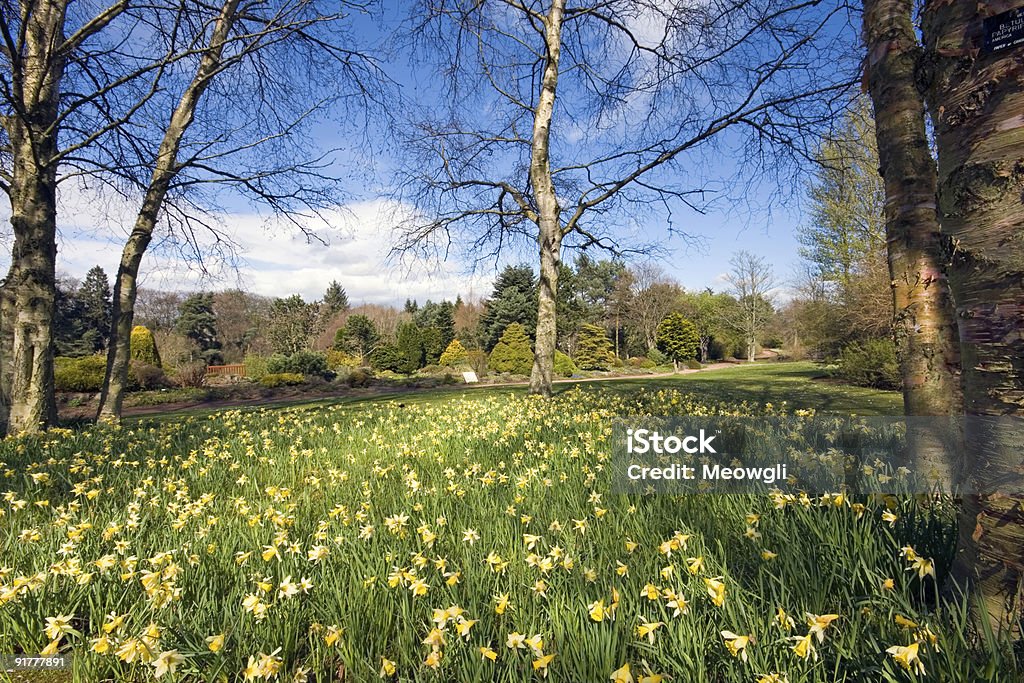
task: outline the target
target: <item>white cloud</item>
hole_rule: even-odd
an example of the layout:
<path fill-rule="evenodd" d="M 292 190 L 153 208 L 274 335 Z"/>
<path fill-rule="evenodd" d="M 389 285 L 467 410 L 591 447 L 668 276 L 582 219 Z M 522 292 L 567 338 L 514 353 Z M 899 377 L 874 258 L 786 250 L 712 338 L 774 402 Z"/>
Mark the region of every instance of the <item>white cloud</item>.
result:
<path fill-rule="evenodd" d="M 189 290 L 240 287 L 265 296 L 285 296 L 298 293 L 308 300 L 319 299 L 331 280 L 338 280 L 345 288 L 352 303 L 401 304 L 407 297 L 419 300 L 487 295 L 494 273 L 467 275 L 461 263 L 389 259 L 390 248 L 394 241 L 390 228 L 405 208 L 383 199 L 352 203 L 324 214 L 326 222 L 310 220 L 303 223 L 320 240 L 307 237 L 297 226 L 271 221 L 252 213 L 218 213 L 219 228 L 236 247 L 237 260 L 233 263 L 210 261 L 207 274 L 187 262 L 169 239 L 156 240 L 141 264 L 140 286 L 154 289 Z M 80 279 L 91 266 L 100 264 L 112 280 L 134 215 L 129 203 L 100 198 L 82 190 L 61 189 L 57 271 Z M 0 259 L 0 266 L 7 268 L 10 250 L 8 243 Z M 211 236 L 200 236 L 206 251 L 214 249 Z"/>

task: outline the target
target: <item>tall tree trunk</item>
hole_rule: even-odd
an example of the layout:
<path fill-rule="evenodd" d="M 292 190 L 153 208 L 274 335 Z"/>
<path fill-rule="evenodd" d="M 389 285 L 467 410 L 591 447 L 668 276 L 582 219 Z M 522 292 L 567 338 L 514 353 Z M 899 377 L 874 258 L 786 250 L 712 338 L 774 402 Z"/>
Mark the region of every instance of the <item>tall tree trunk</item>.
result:
<path fill-rule="evenodd" d="M 864 0 L 863 34 L 867 48 L 866 77 L 873 105 L 880 172 L 884 180 L 886 245 L 894 308 L 894 333 L 903 385 L 904 413 L 909 416 L 947 416 L 960 414 L 962 407 L 959 371 L 959 342 L 944 264 L 937 211 L 936 169 L 926 132 L 924 100 L 914 76 L 922 52 L 912 23 L 913 0 Z M 914 422 L 908 432 L 910 455 L 917 473 L 942 483 L 954 480 L 956 454 L 949 449 L 941 426 Z"/>
<path fill-rule="evenodd" d="M 1024 559 L 1024 508 L 1021 497 L 1021 447 L 1024 437 L 1018 425 L 1024 408 L 1024 203 L 1024 91 L 1019 87 L 1021 47 L 986 54 L 982 44 L 982 18 L 1022 3 L 956 2 L 937 0 L 925 4 L 922 26 L 926 52 L 922 74 L 937 139 L 939 212 L 942 231 L 951 238 L 954 249 L 949 277 L 960 325 L 964 409 L 966 414 L 965 449 L 978 495 L 967 497 L 961 511 L 958 555 L 954 567 L 955 576 L 971 588 L 977 617 L 1004 631 L 1020 625 Z M 1003 416 L 994 431 L 970 416 Z"/>
<path fill-rule="evenodd" d="M 565 0 L 553 0 L 544 24 L 545 32 L 546 56 L 540 92 L 535 111 L 531 151 L 530 180 L 537 206 L 538 241 L 540 253 L 540 277 L 538 297 L 538 314 L 535 342 L 535 358 L 530 381 L 530 393 L 550 396 L 552 391 L 553 365 L 557 337 L 556 314 L 557 289 L 563 233 L 560 218 L 560 209 L 553 181 L 549 153 L 550 128 L 554 108 L 559 71 L 562 23 Z"/>
<path fill-rule="evenodd" d="M 183 93 L 171 116 L 154 165 L 154 169 L 132 232 L 124 246 L 114 286 L 111 326 L 109 335 L 107 365 L 97 420 L 116 423 L 120 420 L 124 395 L 127 388 L 130 365 L 130 341 L 134 318 L 134 307 L 137 296 L 137 279 L 142 258 L 151 241 L 160 211 L 174 177 L 179 172 L 178 155 L 182 139 L 192 122 L 200 99 L 214 77 L 221 69 L 224 44 L 235 20 L 239 0 L 225 0 L 194 77 Z"/>
<path fill-rule="evenodd" d="M 66 4 L 65 0 L 40 0 L 23 10 L 24 50 L 9 57 L 15 66 L 10 82 L 14 111 L 2 121 L 10 143 L 12 162 L 12 179 L 9 190 L 14 241 L 9 275 L 5 282 L 0 311 L 3 315 L 0 355 L 2 389 L 10 402 L 5 407 L 8 434 L 36 432 L 56 421 L 53 379 L 53 353 L 52 322 L 55 304 L 57 127 L 60 82 L 67 58 L 62 49 Z"/>

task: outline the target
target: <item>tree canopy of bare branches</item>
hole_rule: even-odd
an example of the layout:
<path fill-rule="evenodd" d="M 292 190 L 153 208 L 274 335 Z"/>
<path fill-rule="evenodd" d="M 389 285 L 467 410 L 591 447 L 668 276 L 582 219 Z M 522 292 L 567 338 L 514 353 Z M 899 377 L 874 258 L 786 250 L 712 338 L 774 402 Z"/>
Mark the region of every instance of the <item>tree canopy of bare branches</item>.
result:
<path fill-rule="evenodd" d="M 646 219 L 657 218 L 677 232 L 676 215 L 681 210 L 703 210 L 723 181 L 715 156 L 726 149 L 744 156 L 740 176 L 752 177 L 807 158 L 819 133 L 845 103 L 855 68 L 842 68 L 849 51 L 833 24 L 846 20 L 842 3 L 714 0 L 706 3 L 658 2 L 639 0 L 510 0 L 470 3 L 443 1 L 417 4 L 408 28 L 411 39 L 431 52 L 445 77 L 445 106 L 414 122 L 406 142 L 413 159 L 401 177 L 400 198 L 417 206 L 397 249 L 446 254 L 453 248 L 487 258 L 514 244 L 535 244 L 540 254 L 539 311 L 532 391 L 549 394 L 555 337 L 555 297 L 562 247 L 602 248 L 621 253 L 643 244 L 638 235 Z"/>

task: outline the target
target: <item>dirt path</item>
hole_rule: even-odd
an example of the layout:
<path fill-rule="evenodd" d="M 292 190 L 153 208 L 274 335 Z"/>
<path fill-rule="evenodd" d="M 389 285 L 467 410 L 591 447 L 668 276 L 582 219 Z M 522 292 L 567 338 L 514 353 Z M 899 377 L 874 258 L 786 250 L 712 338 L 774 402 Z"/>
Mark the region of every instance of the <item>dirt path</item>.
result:
<path fill-rule="evenodd" d="M 245 407 L 282 407 L 341 398 L 362 399 L 395 397 L 426 392 L 474 390 L 478 389 L 528 386 L 529 381 L 465 384 L 434 387 L 418 387 L 396 388 L 390 387 L 348 388 L 334 392 L 307 394 L 296 393 L 288 396 L 269 398 L 197 401 L 184 401 L 148 406 L 133 406 L 123 408 L 123 417 L 140 417 L 170 414 L 193 409 L 216 410 Z M 555 380 L 554 384 L 569 384 L 647 379 L 661 379 L 681 375 L 740 366 L 740 363 L 713 363 L 698 369 L 680 369 L 678 373 L 635 374 L 600 377 Z M 61 419 L 82 420 L 92 417 L 79 410 L 62 411 Z"/>

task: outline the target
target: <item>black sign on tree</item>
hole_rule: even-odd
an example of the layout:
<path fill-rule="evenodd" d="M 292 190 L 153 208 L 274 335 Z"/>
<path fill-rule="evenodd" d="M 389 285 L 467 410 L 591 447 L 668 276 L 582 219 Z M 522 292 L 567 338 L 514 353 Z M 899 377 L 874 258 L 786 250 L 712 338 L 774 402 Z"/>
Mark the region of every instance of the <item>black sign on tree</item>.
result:
<path fill-rule="evenodd" d="M 1018 8 L 984 19 L 983 27 L 984 41 L 984 50 L 987 54 L 1016 47 L 1024 43 L 1024 10 Z"/>

